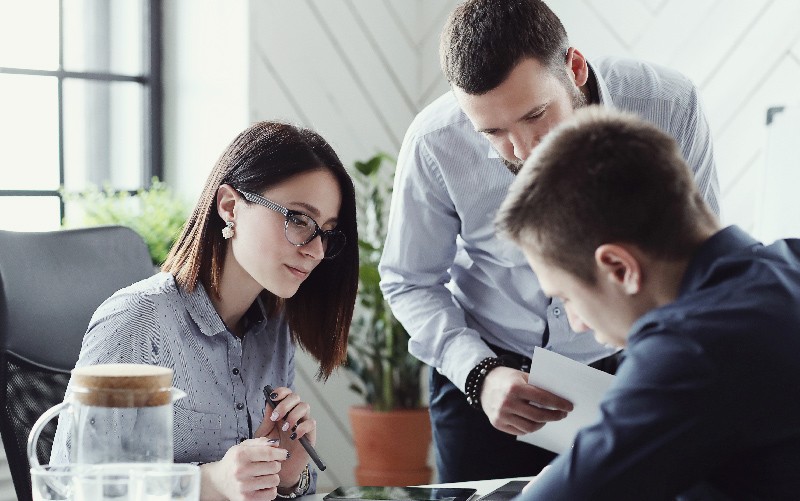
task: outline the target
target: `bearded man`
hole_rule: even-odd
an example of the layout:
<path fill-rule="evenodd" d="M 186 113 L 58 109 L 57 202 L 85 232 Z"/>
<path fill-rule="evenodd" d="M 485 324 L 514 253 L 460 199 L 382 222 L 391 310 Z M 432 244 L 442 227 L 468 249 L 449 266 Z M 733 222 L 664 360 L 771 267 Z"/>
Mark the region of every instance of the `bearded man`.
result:
<path fill-rule="evenodd" d="M 451 482 L 536 475 L 555 455 L 518 440 L 516 436 L 536 431 L 548 422 L 563 419 L 572 408 L 571 403 L 526 382 L 534 346 L 542 346 L 573 359 L 613 373 L 619 360 L 617 350 L 571 330 L 563 304 L 546 296 L 522 254 L 511 242 L 497 237 L 493 220 L 520 166 L 552 128 L 589 103 L 630 112 L 658 126 L 675 139 L 701 193 L 713 212 L 719 214 L 718 186 L 709 128 L 694 84 L 676 71 L 639 61 L 616 58 L 589 61 L 570 42 L 559 18 L 540 0 L 466 0 L 451 13 L 441 36 L 441 67 L 452 89 L 423 110 L 410 125 L 399 154 L 388 231 L 380 267 L 382 290 L 394 313 L 410 333 L 409 351 L 431 367 L 430 409 L 440 482 Z"/>

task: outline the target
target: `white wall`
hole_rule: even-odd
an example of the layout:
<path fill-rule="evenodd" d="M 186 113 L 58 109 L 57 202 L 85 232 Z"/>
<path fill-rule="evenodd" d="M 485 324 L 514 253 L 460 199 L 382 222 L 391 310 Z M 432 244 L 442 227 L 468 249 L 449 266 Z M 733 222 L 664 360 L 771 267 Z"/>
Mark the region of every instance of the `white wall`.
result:
<path fill-rule="evenodd" d="M 759 189 L 764 172 L 767 110 L 773 106 L 799 104 L 800 98 L 793 83 L 800 79 L 800 2 L 792 0 L 552 0 L 550 4 L 563 21 L 573 43 L 589 57 L 610 54 L 638 57 L 678 69 L 691 78 L 700 90 L 715 141 L 715 151 L 721 189 L 724 222 L 738 224 L 751 232 L 756 226 L 755 215 Z"/>
<path fill-rule="evenodd" d="M 767 129 L 767 138 L 764 156 L 765 166 L 756 199 L 756 216 L 758 224 L 755 229 L 755 236 L 764 241 L 770 241 L 781 238 L 797 237 L 800 232 L 800 206 L 797 202 L 797 190 L 800 185 L 800 134 L 800 106 L 792 106 L 784 108 L 776 108 Z"/>
<path fill-rule="evenodd" d="M 380 151 L 396 155 L 407 126 L 418 111 L 447 89 L 438 67 L 438 35 L 445 16 L 457 2 L 453 1 L 396 0 L 276 1 L 251 0 L 251 23 L 253 57 L 251 61 L 251 119 L 284 118 L 314 128 L 333 144 L 346 166 L 356 160 L 365 159 Z"/>
<path fill-rule="evenodd" d="M 164 149 L 165 181 L 189 202 L 196 200 L 208 175 L 217 159 L 233 138 L 248 125 L 248 61 L 249 57 L 248 6 L 246 0 L 171 0 L 163 3 Z"/>

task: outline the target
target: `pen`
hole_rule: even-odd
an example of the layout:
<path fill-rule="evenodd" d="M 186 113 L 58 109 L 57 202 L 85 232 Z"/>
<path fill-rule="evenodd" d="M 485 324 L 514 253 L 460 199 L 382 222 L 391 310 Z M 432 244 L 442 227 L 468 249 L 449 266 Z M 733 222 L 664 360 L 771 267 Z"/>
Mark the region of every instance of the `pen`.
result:
<path fill-rule="evenodd" d="M 306 436 L 303 436 L 298 439 L 300 443 L 312 459 L 319 470 L 324 471 L 327 467 L 318 454 L 312 445 L 311 445 Z M 270 397 L 273 392 L 273 388 L 269 385 L 266 385 L 263 389 L 264 395 L 267 402 L 274 411 L 276 406 Z"/>

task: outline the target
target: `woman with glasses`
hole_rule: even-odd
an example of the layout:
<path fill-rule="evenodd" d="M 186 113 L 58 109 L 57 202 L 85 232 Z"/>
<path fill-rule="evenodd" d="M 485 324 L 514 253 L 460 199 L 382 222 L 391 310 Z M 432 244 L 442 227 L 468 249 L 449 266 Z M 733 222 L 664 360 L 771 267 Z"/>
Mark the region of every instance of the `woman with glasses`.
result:
<path fill-rule="evenodd" d="M 194 209 L 159 274 L 117 292 L 97 309 L 87 329 L 77 367 L 103 363 L 145 363 L 173 368 L 175 385 L 189 395 L 174 403 L 175 461 L 201 463 L 202 499 L 267 499 L 293 497 L 314 491 L 316 475 L 298 438 L 306 436 L 312 444 L 316 442 L 316 424 L 307 405 L 293 390 L 296 343 L 319 362 L 318 379 L 325 379 L 344 360 L 357 287 L 358 261 L 355 197 L 352 180 L 328 142 L 312 131 L 281 123 L 260 121 L 236 137 L 217 162 Z M 68 462 L 69 416 L 60 419 L 51 462 Z M 268 385 L 274 388 L 271 394 L 263 390 Z M 274 412 L 265 398 L 273 399 Z"/>

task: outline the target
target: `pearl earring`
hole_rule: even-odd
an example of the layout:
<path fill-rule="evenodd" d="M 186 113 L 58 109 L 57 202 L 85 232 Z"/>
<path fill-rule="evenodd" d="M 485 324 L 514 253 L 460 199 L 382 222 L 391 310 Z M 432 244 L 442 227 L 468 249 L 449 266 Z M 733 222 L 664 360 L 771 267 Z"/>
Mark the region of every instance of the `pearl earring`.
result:
<path fill-rule="evenodd" d="M 234 232 L 233 228 L 234 226 L 234 222 L 232 221 L 227 221 L 225 226 L 222 230 L 222 234 L 223 236 L 226 240 L 231 238 L 234 236 Z"/>

